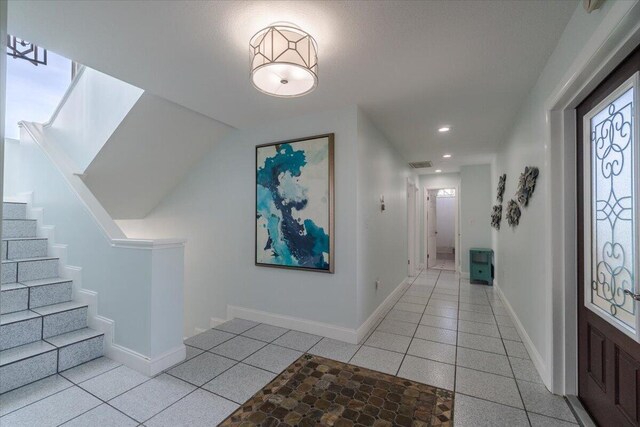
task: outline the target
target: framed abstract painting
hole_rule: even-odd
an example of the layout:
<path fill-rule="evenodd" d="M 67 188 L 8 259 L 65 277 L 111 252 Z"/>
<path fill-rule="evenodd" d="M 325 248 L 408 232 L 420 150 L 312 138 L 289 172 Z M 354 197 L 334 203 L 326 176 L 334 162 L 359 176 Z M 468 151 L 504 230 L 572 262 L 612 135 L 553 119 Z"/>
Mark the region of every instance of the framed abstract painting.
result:
<path fill-rule="evenodd" d="M 256 146 L 256 198 L 255 265 L 261 266 L 334 273 L 334 134 L 326 134 L 299 139 Z"/>

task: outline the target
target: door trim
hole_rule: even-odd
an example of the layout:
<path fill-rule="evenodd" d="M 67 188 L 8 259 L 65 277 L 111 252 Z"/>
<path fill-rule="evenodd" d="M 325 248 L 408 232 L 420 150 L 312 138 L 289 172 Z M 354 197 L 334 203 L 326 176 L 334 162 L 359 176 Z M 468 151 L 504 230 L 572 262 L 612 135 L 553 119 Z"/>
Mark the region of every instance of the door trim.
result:
<path fill-rule="evenodd" d="M 640 3 L 615 2 L 611 7 L 590 39 L 585 42 L 584 46 L 555 89 L 545 102 L 545 111 L 549 121 L 549 133 L 550 145 L 545 154 L 545 161 L 548 166 L 550 178 L 546 182 L 548 208 L 546 214 L 546 222 L 550 225 L 546 231 L 547 263 L 549 267 L 545 281 L 550 288 L 547 294 L 547 304 L 552 310 L 552 319 L 547 325 L 548 352 L 545 356 L 547 366 L 537 366 L 545 385 L 554 393 L 564 395 L 577 395 L 577 273 L 576 184 L 576 107 L 640 42 Z M 552 217 L 561 219 L 553 222 Z"/>
<path fill-rule="evenodd" d="M 417 264 L 416 260 L 420 257 L 416 253 L 416 243 L 417 239 L 416 234 L 417 217 L 416 213 L 417 203 L 417 193 L 416 195 L 417 187 L 413 182 L 407 180 L 407 242 L 408 274 L 409 278 L 417 275 Z"/>

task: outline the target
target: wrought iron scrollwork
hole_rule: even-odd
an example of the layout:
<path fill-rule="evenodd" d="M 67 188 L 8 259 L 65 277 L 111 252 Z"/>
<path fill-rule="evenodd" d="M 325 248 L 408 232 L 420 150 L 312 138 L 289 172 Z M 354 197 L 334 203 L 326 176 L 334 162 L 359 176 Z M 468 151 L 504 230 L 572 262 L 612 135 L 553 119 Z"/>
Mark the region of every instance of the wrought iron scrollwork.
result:
<path fill-rule="evenodd" d="M 15 59 L 23 59 L 31 63 L 36 66 L 41 65 L 47 65 L 47 50 L 40 47 L 32 43 L 11 35 L 7 35 L 7 55 Z"/>
<path fill-rule="evenodd" d="M 594 260 L 595 269 L 592 278 L 592 302 L 596 298 L 601 298 L 609 304 L 608 310 L 614 316 L 623 320 L 623 313 L 634 316 L 636 308 L 630 295 L 634 289 L 634 263 L 635 259 L 634 230 L 633 194 L 635 183 L 633 168 L 634 147 L 633 138 L 633 108 L 632 101 L 617 104 L 621 99 L 625 99 L 626 92 L 606 107 L 606 115 L 602 109 L 593 119 L 598 119 L 598 123 L 591 122 L 592 184 L 593 198 L 595 202 L 593 207 L 594 223 Z"/>

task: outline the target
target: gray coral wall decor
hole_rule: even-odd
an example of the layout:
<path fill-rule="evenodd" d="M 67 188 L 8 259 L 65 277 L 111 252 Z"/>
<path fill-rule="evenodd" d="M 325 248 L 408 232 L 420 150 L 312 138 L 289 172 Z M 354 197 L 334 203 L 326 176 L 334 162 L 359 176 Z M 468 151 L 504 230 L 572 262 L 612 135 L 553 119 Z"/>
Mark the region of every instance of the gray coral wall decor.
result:
<path fill-rule="evenodd" d="M 494 205 L 492 210 L 491 219 L 491 226 L 499 230 L 500 228 L 502 216 L 502 206 L 501 204 L 499 205 Z"/>
<path fill-rule="evenodd" d="M 525 168 L 524 172 L 520 176 L 516 196 L 519 203 L 524 207 L 528 206 L 529 201 L 532 196 L 535 189 L 536 181 L 539 174 L 539 169 L 536 167 L 530 166 Z"/>
<path fill-rule="evenodd" d="M 519 220 L 521 215 L 521 211 L 519 205 L 515 200 L 511 199 L 507 204 L 506 211 L 506 219 L 508 223 L 511 227 L 515 227 L 519 224 Z"/>
<path fill-rule="evenodd" d="M 506 179 L 506 174 L 504 174 L 499 177 L 499 181 L 497 189 L 497 201 L 501 203 L 503 202 L 503 196 L 505 191 Z"/>

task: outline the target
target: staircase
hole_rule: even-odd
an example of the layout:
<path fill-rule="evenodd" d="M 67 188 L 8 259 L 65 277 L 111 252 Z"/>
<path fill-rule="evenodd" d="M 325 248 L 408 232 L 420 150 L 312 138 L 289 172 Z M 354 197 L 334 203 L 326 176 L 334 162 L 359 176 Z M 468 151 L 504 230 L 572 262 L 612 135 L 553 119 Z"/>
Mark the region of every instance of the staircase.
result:
<path fill-rule="evenodd" d="M 87 327 L 87 305 L 72 301 L 72 281 L 58 277 L 59 258 L 48 256 L 48 240 L 37 236 L 37 220 L 27 219 L 27 207 L 26 203 L 3 202 L 3 210 L 1 255 L 2 259 L 0 294 L 0 394 L 99 357 L 103 355 L 104 335 Z"/>

